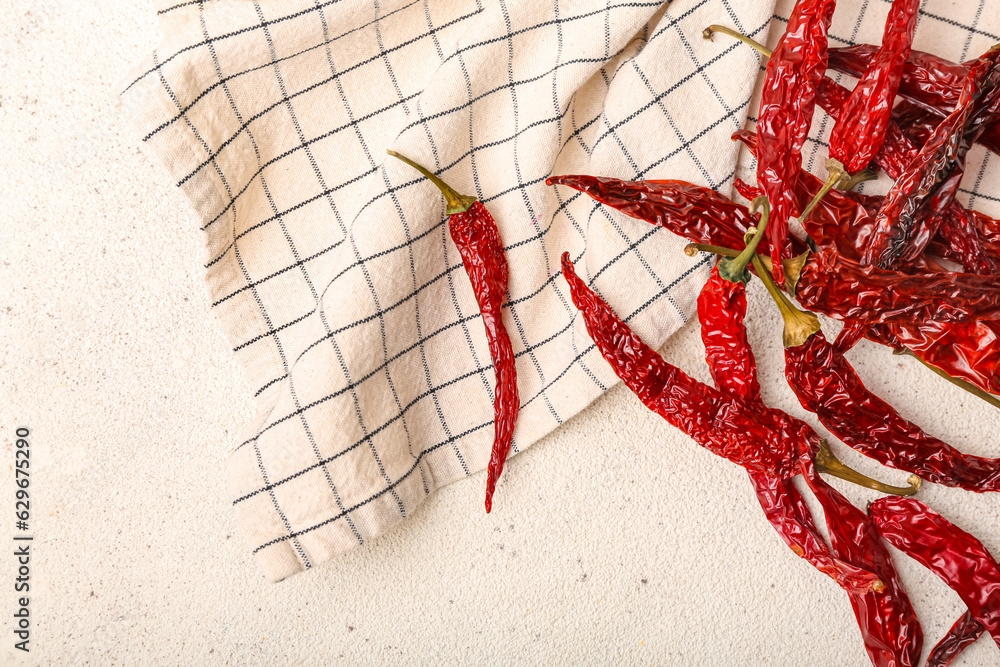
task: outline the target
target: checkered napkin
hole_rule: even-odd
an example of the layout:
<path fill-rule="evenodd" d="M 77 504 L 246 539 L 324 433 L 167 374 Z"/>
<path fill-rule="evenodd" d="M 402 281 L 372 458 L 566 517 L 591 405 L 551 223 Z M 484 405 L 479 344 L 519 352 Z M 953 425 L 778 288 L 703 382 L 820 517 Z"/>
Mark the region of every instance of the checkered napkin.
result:
<path fill-rule="evenodd" d="M 559 0 L 355 0 L 260 2 L 220 0 L 162 3 L 162 42 L 130 78 L 121 100 L 147 148 L 159 155 L 200 216 L 206 249 L 204 262 L 212 306 L 255 393 L 257 416 L 236 444 L 228 465 L 229 489 L 241 527 L 266 576 L 277 581 L 372 539 L 404 518 L 437 487 L 485 469 L 493 440 L 493 370 L 477 303 L 447 229 L 443 200 L 433 185 L 384 153 L 390 147 L 429 166 L 460 192 L 476 195 L 495 214 L 512 269 L 504 317 L 516 354 L 521 407 L 511 454 L 518 453 L 580 410 L 617 380 L 588 337 L 558 272 L 560 253 L 568 250 L 589 283 L 652 345 L 657 346 L 690 317 L 710 260 L 685 257 L 680 238 L 625 216 L 569 189 L 543 185 L 550 174 L 585 173 L 631 179 L 681 178 L 730 194 L 737 167 L 753 168 L 728 137 L 745 125 L 761 64 L 755 52 L 727 38 L 704 41 L 700 31 L 710 23 L 724 23 L 773 44 L 793 3 L 753 0 Z M 983 49 L 984 5 L 957 13 L 948 0 L 935 0 L 923 14 L 917 41 L 931 29 L 958 60 Z M 841 1 L 832 43 L 879 40 L 888 0 Z M 820 147 L 825 125 L 813 130 L 806 160 L 822 163 Z M 502 478 L 493 511 L 505 512 Z M 969 14 L 967 26 L 948 18 Z"/>

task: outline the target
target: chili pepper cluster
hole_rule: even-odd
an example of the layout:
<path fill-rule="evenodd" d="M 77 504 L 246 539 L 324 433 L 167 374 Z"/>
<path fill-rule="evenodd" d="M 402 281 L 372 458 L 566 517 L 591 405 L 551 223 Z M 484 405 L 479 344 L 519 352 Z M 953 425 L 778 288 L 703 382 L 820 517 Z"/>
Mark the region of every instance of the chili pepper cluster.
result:
<path fill-rule="evenodd" d="M 724 32 L 748 44 L 768 58 L 756 131 L 733 134 L 757 159 L 756 186 L 738 180 L 734 187 L 753 204 L 748 208 L 709 189 L 681 181 L 627 181 L 584 175 L 555 176 L 545 183 L 572 188 L 641 221 L 660 226 L 690 241 L 687 252 L 720 255 L 697 301 L 704 350 L 714 386 L 693 379 L 645 344 L 576 272 L 568 252 L 561 257 L 563 274 L 595 347 L 641 402 L 708 450 L 745 468 L 767 520 L 790 549 L 843 588 L 854 610 L 867 653 L 875 666 L 916 666 L 924 646 L 923 632 L 885 543 L 891 544 L 934 572 L 960 596 L 969 609 L 934 647 L 927 665 L 942 667 L 985 632 L 1000 646 L 1000 564 L 977 539 L 912 497 L 924 481 L 977 492 L 1000 492 L 1000 460 L 968 455 L 928 434 L 866 388 L 845 355 L 862 337 L 913 357 L 955 384 L 1000 408 L 1000 221 L 964 207 L 956 198 L 969 149 L 977 143 L 1000 155 L 1000 45 L 961 65 L 911 48 L 920 0 L 893 0 L 881 44 L 829 50 L 826 38 L 836 0 L 798 0 L 773 51 L 724 26 L 709 26 L 705 38 Z M 487 478 L 486 512 L 509 449 L 519 405 L 513 352 L 502 318 L 509 269 L 497 227 L 481 202 L 459 194 L 422 167 L 394 153 L 434 182 L 448 200 L 449 228 L 470 279 L 485 326 L 495 373 L 495 440 Z M 837 439 L 880 463 L 911 473 L 908 487 L 890 487 L 846 467 L 808 424 L 764 403 L 745 326 L 747 285 L 756 273 L 784 320 L 785 378 L 799 400 Z M 817 105 L 834 119 L 825 183 L 802 169 L 801 151 Z M 863 512 L 822 479 L 821 472 L 888 494 Z M 851 189 L 883 170 L 894 182 L 886 196 L 861 195 Z M 830 540 L 825 539 L 793 478 L 800 475 L 823 511 Z M 815 311 L 844 322 L 835 342 L 827 341 Z M 851 91 L 825 75 L 830 69 L 859 79 Z M 797 218 L 802 236 L 792 233 L 791 218 Z"/>
<path fill-rule="evenodd" d="M 678 181 L 629 182 L 583 175 L 556 176 L 546 183 L 573 188 L 632 217 L 666 228 L 690 241 L 688 253 L 709 252 L 721 256 L 697 300 L 701 333 L 714 388 L 692 379 L 644 344 L 577 274 L 567 252 L 562 269 L 593 342 L 620 378 L 650 408 L 703 446 L 745 468 L 767 519 L 791 550 L 843 587 L 855 612 L 867 653 L 875 666 L 916 666 L 923 648 L 923 632 L 885 544 L 890 543 L 934 572 L 958 593 L 969 609 L 931 651 L 928 665 L 943 666 L 986 631 L 1000 645 L 1000 565 L 979 541 L 911 496 L 923 481 L 979 492 L 1000 491 L 1000 460 L 971 456 L 926 433 L 866 388 L 844 354 L 863 337 L 917 358 L 946 378 L 1000 408 L 1000 222 L 964 207 L 955 199 L 969 149 L 977 142 L 996 152 L 1000 147 L 1000 44 L 974 60 L 959 65 L 911 48 L 920 0 L 895 0 L 890 8 L 881 45 L 828 49 L 827 32 L 836 3 L 832 0 L 800 0 L 773 51 L 726 27 L 710 26 L 704 37 L 723 32 L 749 44 L 768 57 L 756 131 L 734 134 L 757 158 L 756 186 L 737 180 L 736 189 L 753 204 L 748 208 L 705 188 Z M 909 488 L 888 487 L 845 467 L 807 424 L 763 404 L 753 354 L 744 324 L 751 271 L 759 277 L 784 318 L 785 378 L 799 400 L 837 439 L 881 463 L 911 473 Z M 802 170 L 801 151 L 817 105 L 834 118 L 826 183 Z M 829 473 L 888 494 L 862 512 L 818 474 Z M 792 478 L 800 474 L 823 510 L 830 538 L 827 544 Z M 881 169 L 895 181 L 884 198 L 851 192 L 855 184 L 874 178 Z M 835 342 L 826 340 L 815 311 L 845 323 Z M 851 92 L 825 76 L 829 68 L 859 79 Z M 801 238 L 791 232 L 794 216 L 805 233 Z"/>

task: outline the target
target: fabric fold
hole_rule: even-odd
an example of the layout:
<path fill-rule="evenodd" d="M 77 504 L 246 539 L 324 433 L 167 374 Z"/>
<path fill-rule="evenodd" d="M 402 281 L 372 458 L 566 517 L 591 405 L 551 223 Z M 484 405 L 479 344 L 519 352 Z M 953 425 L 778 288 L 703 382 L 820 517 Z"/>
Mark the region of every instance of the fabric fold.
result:
<path fill-rule="evenodd" d="M 388 147 L 428 165 L 458 190 L 479 197 L 496 218 L 512 269 L 505 320 L 514 345 L 522 404 L 511 454 L 521 451 L 586 406 L 616 381 L 585 333 L 558 272 L 560 253 L 569 251 L 584 276 L 648 343 L 658 346 L 690 317 L 709 264 L 682 254 L 683 241 L 543 180 L 553 174 L 588 173 L 631 179 L 682 178 L 729 194 L 738 155 L 730 134 L 744 126 L 760 62 L 751 49 L 701 39 L 702 28 L 723 19 L 766 41 L 774 3 L 678 0 L 666 6 L 655 2 L 434 1 L 250 3 L 233 0 L 183 4 L 163 13 L 164 41 L 128 82 L 121 101 L 145 145 L 162 160 L 197 212 L 206 238 L 206 276 L 211 303 L 255 394 L 257 416 L 237 442 L 228 464 L 229 491 L 247 542 L 267 577 L 277 581 L 371 540 L 410 514 L 435 488 L 485 469 L 492 442 L 493 371 L 476 303 L 456 249 L 448 237 L 443 201 L 431 185 L 400 163 L 385 160 Z M 503 513 L 504 485 L 501 477 L 493 513 Z"/>

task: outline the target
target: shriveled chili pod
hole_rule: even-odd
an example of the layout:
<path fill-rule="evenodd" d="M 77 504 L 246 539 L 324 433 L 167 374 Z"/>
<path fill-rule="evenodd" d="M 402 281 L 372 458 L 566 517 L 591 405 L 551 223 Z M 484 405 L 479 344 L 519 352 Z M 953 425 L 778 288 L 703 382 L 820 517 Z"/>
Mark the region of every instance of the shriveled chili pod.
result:
<path fill-rule="evenodd" d="M 875 223 L 875 230 L 862 252 L 862 262 L 889 268 L 919 256 L 936 233 L 941 216 L 953 200 L 964 171 L 965 158 L 972 141 L 977 137 L 996 100 L 1000 75 L 995 71 L 1000 48 L 994 47 L 971 67 L 961 95 L 954 111 L 945 118 L 891 188 Z"/>
<path fill-rule="evenodd" d="M 760 144 L 756 180 L 768 198 L 772 209 L 768 235 L 773 256 L 777 259 L 793 257 L 793 249 L 789 240 L 789 219 L 794 186 L 801 166 L 801 149 L 807 137 L 813 114 L 817 86 L 824 77 L 827 66 L 827 34 L 836 0 L 799 0 L 792 9 L 786 29 L 768 60 L 763 84 L 757 124 Z M 784 282 L 783 266 L 779 260 L 773 263 L 774 278 L 780 285 Z"/>
<path fill-rule="evenodd" d="M 709 450 L 742 466 L 762 480 L 786 480 L 799 473 L 802 465 L 820 446 L 819 439 L 807 424 L 757 402 L 745 402 L 693 379 L 665 361 L 656 351 L 646 345 L 576 274 L 567 252 L 562 257 L 563 274 L 569 285 L 573 301 L 582 314 L 590 337 L 615 372 L 646 406 Z M 789 520 L 788 529 L 805 556 L 810 555 L 820 568 L 846 590 L 861 592 L 879 584 L 877 575 L 823 555 L 822 543 L 813 542 L 806 532 L 794 531 L 793 522 Z M 796 513 L 796 508 L 775 508 L 780 514 Z"/>
<path fill-rule="evenodd" d="M 874 55 L 835 122 L 830 138 L 830 156 L 840 161 L 849 173 L 853 174 L 866 168 L 883 142 L 898 88 L 902 78 L 903 70 L 910 53 L 920 0 L 894 0 L 888 13 L 881 46 Z"/>
<path fill-rule="evenodd" d="M 828 178 L 804 212 L 805 216 L 825 194 L 838 184 L 845 184 L 846 189 L 850 189 L 848 176 L 866 169 L 881 147 L 889 129 L 892 107 L 902 75 L 902 71 L 910 51 L 920 0 L 893 0 L 886 23 L 882 45 L 874 56 L 836 117 L 829 141 Z"/>
<path fill-rule="evenodd" d="M 925 480 L 978 492 L 1000 491 L 1000 459 L 987 459 L 962 453 L 950 445 L 926 433 L 903 417 L 891 406 L 870 392 L 842 353 L 827 341 L 817 326 L 814 331 L 804 330 L 805 336 L 784 335 L 786 379 L 804 408 L 816 414 L 822 424 L 845 444 L 885 465 L 910 472 Z M 785 331 L 801 331 L 802 315 L 779 290 L 768 287 L 785 321 Z"/>
<path fill-rule="evenodd" d="M 493 217 L 481 202 L 472 196 L 460 195 L 437 176 L 418 164 L 389 149 L 388 153 L 416 169 L 439 188 L 447 201 L 448 224 L 449 232 L 460 254 L 482 316 L 496 379 L 494 406 L 494 442 L 488 467 L 485 506 L 487 514 L 491 511 L 494 491 L 510 449 L 513 432 L 520 406 L 516 375 L 515 358 L 510 339 L 503 322 L 502 309 L 507 291 L 509 272 L 505 250 Z"/>
<path fill-rule="evenodd" d="M 974 617 L 971 612 L 966 611 L 955 623 L 941 640 L 937 643 L 929 656 L 925 667 L 948 667 L 960 652 L 973 643 L 985 632 L 985 628 Z"/>
<path fill-rule="evenodd" d="M 919 562 L 939 577 L 960 596 L 975 620 L 980 623 L 1000 647 L 1000 565 L 978 539 L 947 520 L 925 504 L 910 498 L 883 497 L 877 500 L 869 506 L 869 513 L 882 537 L 891 544 Z"/>
<path fill-rule="evenodd" d="M 701 334 L 710 371 L 719 390 L 744 402 L 761 402 L 760 389 L 754 356 L 748 340 L 744 320 L 747 310 L 745 283 L 750 276 L 745 267 L 767 224 L 766 209 L 755 237 L 741 257 L 721 260 L 713 269 L 698 298 L 698 314 L 701 325 Z M 807 505 L 792 481 L 762 472 L 747 470 L 759 503 L 768 521 L 793 552 L 838 582 L 845 582 L 845 573 L 850 576 L 858 574 L 857 569 L 837 559 L 818 532 Z"/>
<path fill-rule="evenodd" d="M 676 180 L 646 181 L 629 181 L 585 175 L 563 175 L 548 178 L 545 184 L 567 186 L 584 193 L 599 202 L 612 207 L 631 217 L 663 227 L 677 235 L 694 242 L 742 248 L 744 233 L 757 222 L 745 206 L 739 205 L 711 189 Z M 795 240 L 792 245 L 796 252 L 804 251 L 805 245 Z M 766 238 L 762 243 L 762 250 L 769 253 Z"/>
<path fill-rule="evenodd" d="M 898 91 L 901 96 L 908 99 L 916 97 L 931 108 L 949 109 L 955 106 L 964 80 L 968 72 L 968 67 L 948 61 L 933 54 L 917 50 L 911 50 L 904 68 Z M 879 49 L 877 45 L 859 44 L 855 46 L 831 48 L 828 55 L 828 66 L 831 70 L 850 75 L 855 78 L 861 78 Z"/>
<path fill-rule="evenodd" d="M 923 644 L 923 632 L 889 553 L 871 520 L 813 471 L 805 472 L 806 481 L 824 509 L 832 550 L 837 557 L 853 565 L 878 574 L 883 585 L 880 590 L 849 594 L 850 599 L 868 655 L 874 666 L 915 667 L 919 661 Z"/>

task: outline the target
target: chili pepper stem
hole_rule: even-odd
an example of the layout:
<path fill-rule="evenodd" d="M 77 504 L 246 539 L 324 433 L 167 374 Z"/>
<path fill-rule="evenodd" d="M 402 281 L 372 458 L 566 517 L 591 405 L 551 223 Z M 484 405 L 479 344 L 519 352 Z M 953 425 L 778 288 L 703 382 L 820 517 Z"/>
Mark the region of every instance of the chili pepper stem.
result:
<path fill-rule="evenodd" d="M 810 337 L 821 329 L 820 322 L 815 314 L 803 311 L 793 306 L 786 296 L 778 289 L 770 275 L 770 271 L 765 268 L 759 256 L 755 255 L 753 260 L 756 271 L 770 294 L 776 303 L 784 321 L 783 338 L 784 348 L 797 347 L 805 343 Z"/>
<path fill-rule="evenodd" d="M 800 220 L 806 220 L 811 212 L 819 202 L 828 192 L 839 184 L 850 178 L 841 162 L 835 159 L 831 158 L 827 160 L 826 165 L 828 172 L 828 176 L 822 187 L 816 194 L 812 200 L 802 212 L 799 217 Z"/>
<path fill-rule="evenodd" d="M 808 251 L 796 257 L 781 260 L 786 274 L 785 288 L 789 293 L 794 294 L 804 266 L 809 256 Z M 690 243 L 684 247 L 684 253 L 691 257 L 696 256 L 698 252 L 707 252 L 726 257 L 736 258 L 742 251 L 726 247 L 707 244 Z M 769 272 L 772 268 L 772 259 L 766 255 L 756 255 Z"/>
<path fill-rule="evenodd" d="M 770 206 L 766 197 L 762 195 L 755 198 L 750 207 L 750 214 L 755 213 L 758 208 L 763 208 L 760 223 L 743 251 L 735 259 L 725 259 L 719 262 L 719 276 L 731 282 L 747 283 L 750 278 L 750 274 L 746 267 L 755 254 L 756 249 L 765 232 L 770 214 Z"/>
<path fill-rule="evenodd" d="M 703 39 L 712 40 L 713 34 L 717 32 L 728 35 L 750 46 L 761 53 L 766 57 L 771 58 L 772 50 L 741 33 L 721 25 L 711 25 L 702 32 Z"/>
<path fill-rule="evenodd" d="M 447 205 L 446 213 L 450 215 L 467 211 L 477 200 L 475 196 L 463 195 L 458 193 L 440 178 L 421 165 L 406 157 L 392 150 L 387 150 L 388 154 L 398 159 L 416 169 L 438 187 L 447 201 Z"/>
<path fill-rule="evenodd" d="M 849 191 L 851 190 L 859 184 L 863 182 L 874 180 L 878 178 L 877 170 L 867 169 L 857 173 L 838 188 L 842 190 Z"/>
<path fill-rule="evenodd" d="M 826 440 L 821 440 L 820 447 L 815 456 L 815 464 L 816 470 L 873 490 L 888 494 L 902 496 L 912 496 L 918 492 L 922 484 L 921 478 L 912 473 L 908 478 L 908 487 L 899 487 L 888 485 L 866 476 L 859 472 L 847 466 L 835 457 Z"/>
<path fill-rule="evenodd" d="M 941 377 L 958 387 L 980 398 L 995 407 L 1000 408 L 1000 398 L 983 390 L 976 386 L 963 380 L 954 377 L 943 370 L 926 362 L 906 347 L 901 350 L 895 350 L 893 353 L 897 355 L 904 355 L 912 357 Z"/>

